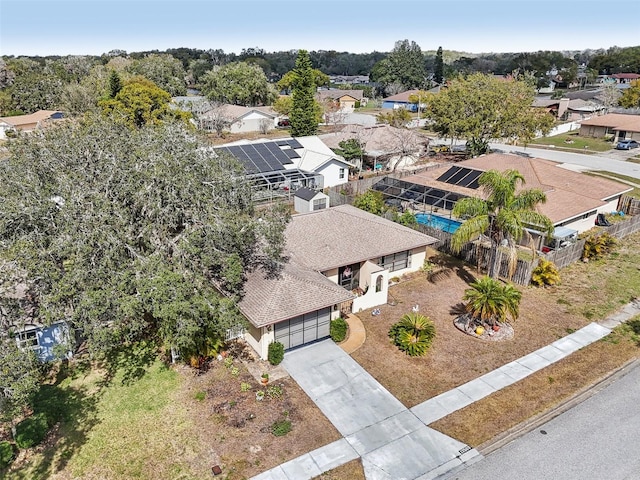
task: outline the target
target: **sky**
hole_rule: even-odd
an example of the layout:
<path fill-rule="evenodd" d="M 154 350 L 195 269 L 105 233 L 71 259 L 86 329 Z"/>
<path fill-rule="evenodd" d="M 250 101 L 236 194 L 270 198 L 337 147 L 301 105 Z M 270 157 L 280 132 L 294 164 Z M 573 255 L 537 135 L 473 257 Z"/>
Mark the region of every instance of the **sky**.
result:
<path fill-rule="evenodd" d="M 359 53 L 392 51 L 396 41 L 406 39 L 416 42 L 424 50 L 444 49 L 476 53 L 522 52 L 544 50 L 579 50 L 640 45 L 637 0 L 489 0 L 172 0 L 0 0 L 0 55 L 29 56 L 66 55 L 100 55 L 116 49 L 134 52 L 184 47 L 203 49 L 221 49 L 228 53 L 238 53 L 245 48 L 261 48 L 268 52 L 304 49 Z M 628 16 L 633 22 L 619 22 Z"/>

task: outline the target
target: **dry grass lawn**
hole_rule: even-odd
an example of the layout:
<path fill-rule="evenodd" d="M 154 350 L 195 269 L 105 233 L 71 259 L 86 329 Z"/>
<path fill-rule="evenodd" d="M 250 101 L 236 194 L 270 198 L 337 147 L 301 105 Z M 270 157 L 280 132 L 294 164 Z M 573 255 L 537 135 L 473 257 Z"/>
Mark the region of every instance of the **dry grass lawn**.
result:
<path fill-rule="evenodd" d="M 353 356 L 388 389 L 409 407 L 448 390 L 541 347 L 593 321 L 603 319 L 640 295 L 640 232 L 622 240 L 614 252 L 605 258 L 587 263 L 578 262 L 560 271 L 562 284 L 544 289 L 530 287 L 522 288 L 523 298 L 520 308 L 520 317 L 514 324 L 515 338 L 502 342 L 488 342 L 465 335 L 453 326 L 464 290 L 477 274 L 473 268 L 452 260 L 446 273 L 430 281 L 421 273 L 391 289 L 398 305 L 381 307 L 382 315 L 373 318 L 368 311 L 360 314 L 367 331 L 367 341 Z M 518 382 L 436 422 L 431 426 L 472 446 L 477 447 L 532 416 L 554 407 L 632 360 L 640 358 L 640 336 L 627 325 L 621 325 L 613 334 Z M 436 325 L 437 336 L 431 349 L 425 357 L 411 358 L 399 352 L 389 341 L 387 334 L 389 326 L 416 304 L 420 305 L 420 312 L 430 317 Z"/>
<path fill-rule="evenodd" d="M 398 303 L 394 306 L 386 305 L 381 308 L 381 315 L 373 317 L 369 311 L 358 314 L 366 327 L 367 339 L 362 348 L 351 355 L 386 388 L 409 408 L 428 399 L 464 383 L 550 343 L 589 323 L 589 319 L 567 312 L 564 307 L 548 301 L 548 291 L 535 288 L 523 288 L 523 297 L 520 308 L 520 317 L 514 325 L 515 334 L 514 339 L 500 342 L 490 342 L 465 335 L 454 326 L 454 320 L 459 314 L 460 303 L 465 289 L 478 275 L 475 269 L 455 260 L 451 260 L 446 271 L 431 281 L 423 274 L 417 274 L 412 278 L 390 288 L 390 294 Z M 421 312 L 435 323 L 437 335 L 430 350 L 425 357 L 408 357 L 389 342 L 388 333 L 390 326 L 417 304 Z"/>
<path fill-rule="evenodd" d="M 361 461 L 360 459 L 356 459 L 314 478 L 314 480 L 365 480 L 364 472 Z"/>

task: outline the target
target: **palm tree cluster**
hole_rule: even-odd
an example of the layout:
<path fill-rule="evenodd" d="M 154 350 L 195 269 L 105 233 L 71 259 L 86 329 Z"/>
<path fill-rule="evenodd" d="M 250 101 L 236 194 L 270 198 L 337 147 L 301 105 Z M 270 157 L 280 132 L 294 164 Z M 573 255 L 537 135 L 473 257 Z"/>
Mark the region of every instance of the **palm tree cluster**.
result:
<path fill-rule="evenodd" d="M 491 255 L 489 265 L 489 277 L 498 278 L 501 260 L 500 246 L 505 244 L 508 248 L 509 269 L 511 276 L 514 272 L 517 260 L 517 245 L 524 237 L 531 245 L 531 236 L 526 228 L 531 228 L 550 236 L 554 229 L 552 221 L 544 215 L 536 211 L 536 206 L 546 201 L 545 193 L 538 189 L 527 189 L 516 192 L 519 183 L 524 184 L 526 179 L 516 170 L 507 170 L 503 172 L 489 170 L 480 175 L 478 182 L 486 194 L 486 199 L 471 197 L 462 199 L 455 204 L 452 212 L 454 216 L 465 220 L 450 240 L 453 251 L 460 251 L 463 245 L 483 235 L 487 235 L 491 242 Z"/>
<path fill-rule="evenodd" d="M 492 326 L 505 322 L 509 319 L 516 320 L 519 315 L 519 305 L 523 294 L 511 284 L 504 284 L 497 280 L 486 276 L 470 284 L 470 288 L 466 290 L 463 299 L 466 303 L 465 308 L 474 321 L 488 324 Z"/>

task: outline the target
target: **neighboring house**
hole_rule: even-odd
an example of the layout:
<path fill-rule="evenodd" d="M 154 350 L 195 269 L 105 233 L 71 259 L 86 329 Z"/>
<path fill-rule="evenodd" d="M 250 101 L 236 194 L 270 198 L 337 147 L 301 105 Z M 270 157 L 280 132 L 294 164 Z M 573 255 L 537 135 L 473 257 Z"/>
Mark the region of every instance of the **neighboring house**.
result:
<path fill-rule="evenodd" d="M 303 187 L 296 191 L 294 198 L 294 208 L 297 213 L 304 213 L 329 208 L 330 201 L 329 196 L 320 191 L 316 191 Z"/>
<path fill-rule="evenodd" d="M 369 85 L 370 79 L 368 75 L 357 75 L 353 76 L 341 75 L 329 75 L 330 83 L 337 85 Z"/>
<path fill-rule="evenodd" d="M 208 117 L 222 115 L 231 123 L 227 130 L 232 133 L 238 133 L 257 132 L 266 133 L 277 126 L 278 114 L 270 107 L 248 107 L 236 105 L 221 105 L 201 114 L 200 117 L 205 124 Z"/>
<path fill-rule="evenodd" d="M 64 116 L 63 112 L 50 110 L 41 110 L 34 113 L 26 115 L 4 117 L 0 117 L 0 139 L 7 139 L 7 132 L 14 131 L 29 132 L 44 127 L 46 123 L 50 121 L 62 119 Z"/>
<path fill-rule="evenodd" d="M 436 242 L 434 238 L 349 205 L 344 205 L 293 216 L 285 231 L 287 262 L 279 276 L 275 277 L 260 270 L 249 273 L 244 288 L 244 295 L 238 306 L 251 325 L 244 337 L 263 359 L 267 357 L 268 345 L 275 341 L 282 342 L 287 350 L 328 337 L 330 320 L 345 314 L 387 304 L 389 278 L 419 270 L 423 266 L 426 255 L 426 247 Z"/>
<path fill-rule="evenodd" d="M 382 109 L 392 109 L 403 108 L 412 112 L 418 112 L 418 104 L 410 102 L 409 98 L 421 91 L 417 89 L 413 89 L 390 96 L 382 99 Z M 440 90 L 440 86 L 437 86 L 427 91 L 431 93 L 438 93 Z M 425 105 L 420 105 L 421 110 L 425 109 Z"/>
<path fill-rule="evenodd" d="M 580 136 L 600 138 L 613 137 L 614 144 L 623 139 L 632 139 L 640 141 L 640 115 L 613 113 L 598 116 L 582 122 L 580 129 Z"/>
<path fill-rule="evenodd" d="M 30 316 L 22 319 L 10 318 L 7 312 L 2 306 L 2 299 L 11 299 L 22 302 L 26 296 L 26 290 L 24 285 L 17 285 L 10 289 L 2 289 L 0 297 L 0 325 L 8 331 L 0 330 L 0 335 L 7 334 L 14 338 L 18 346 L 22 349 L 33 349 L 41 363 L 61 358 L 61 355 L 69 359 L 72 355 L 73 344 L 68 324 L 64 321 L 60 321 L 47 326 L 40 323 Z M 4 264 L 0 263 L 0 268 L 7 268 Z"/>
<path fill-rule="evenodd" d="M 342 111 L 352 111 L 357 107 L 358 107 L 363 100 L 363 90 L 352 90 L 330 89 L 328 90 L 318 90 L 316 94 L 316 99 L 322 104 L 328 101 L 334 102 Z"/>
<path fill-rule="evenodd" d="M 40 361 L 45 362 L 53 361 L 62 357 L 67 358 L 72 357 L 69 327 L 66 322 L 59 322 L 48 326 L 37 324 L 28 324 L 14 330 L 16 341 L 19 347 L 24 349 L 27 348 L 33 349 Z"/>
<path fill-rule="evenodd" d="M 619 84 L 629 84 L 635 80 L 640 80 L 640 74 L 636 73 L 616 73 L 607 77 Z"/>
<path fill-rule="evenodd" d="M 425 148 L 428 141 L 416 134 L 414 130 L 397 128 L 386 124 L 379 124 L 372 126 L 348 125 L 338 132 L 321 135 L 320 139 L 331 149 L 340 149 L 340 142 L 356 139 L 363 145 L 364 159 L 374 168 L 381 169 L 384 163 L 389 167 L 393 166 L 398 158 L 412 156 L 416 161 Z"/>
<path fill-rule="evenodd" d="M 573 99 L 575 100 L 570 100 L 565 115 L 565 120 L 569 121 L 578 120 L 582 120 L 591 118 L 595 115 L 601 115 L 606 111 L 606 107 L 598 102 L 579 99 Z"/>
<path fill-rule="evenodd" d="M 316 136 L 294 137 L 275 140 L 266 140 L 262 139 L 254 141 L 242 140 L 215 147 L 215 151 L 223 151 L 231 155 L 241 162 L 245 167 L 249 176 L 257 182 L 257 188 L 267 189 L 271 191 L 281 190 L 285 192 L 294 191 L 302 187 L 317 189 L 348 183 L 349 169 L 354 166 L 337 155 Z"/>
<path fill-rule="evenodd" d="M 562 237 L 566 237 L 566 233 L 568 229 L 577 234 L 593 228 L 598 213 L 608 213 L 618 210 L 618 203 L 622 195 L 633 189 L 629 186 L 604 178 L 590 176 L 563 168 L 562 164 L 548 160 L 507 154 L 488 154 L 435 169 L 400 179 L 386 178 L 374 185 L 373 189 L 382 192 L 388 200 L 393 199 L 398 203 L 409 206 L 415 211 L 434 212 L 441 216 L 449 216 L 454 204 L 460 199 L 466 197 L 484 198 L 485 194 L 476 181 L 483 171 L 494 169 L 500 171 L 514 169 L 520 172 L 525 179 L 525 185 L 519 188 L 540 189 L 546 194 L 547 202 L 536 207 L 538 211 L 550 218 L 556 228 L 561 227 Z"/>
<path fill-rule="evenodd" d="M 532 106 L 535 108 L 542 108 L 552 115 L 556 118 L 563 118 L 563 117 L 567 111 L 570 101 L 570 99 L 566 98 L 557 99 L 543 98 L 538 98 L 534 99 Z"/>

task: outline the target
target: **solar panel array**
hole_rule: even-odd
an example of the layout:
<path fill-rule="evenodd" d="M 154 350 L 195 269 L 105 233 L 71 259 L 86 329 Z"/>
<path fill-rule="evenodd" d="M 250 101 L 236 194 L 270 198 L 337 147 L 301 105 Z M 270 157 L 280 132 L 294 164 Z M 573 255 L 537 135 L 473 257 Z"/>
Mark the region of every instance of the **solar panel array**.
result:
<path fill-rule="evenodd" d="M 294 149 L 303 147 L 296 139 L 289 139 L 274 142 L 268 142 L 217 148 L 217 150 L 223 151 L 228 153 L 240 161 L 249 173 L 258 173 L 276 171 L 285 169 L 285 165 L 293 164 L 292 159 L 301 157 Z M 286 149 L 280 147 L 291 147 Z"/>
<path fill-rule="evenodd" d="M 453 166 L 447 170 L 444 174 L 437 178 L 438 181 L 467 188 L 476 189 L 479 187 L 478 179 L 483 172 L 465 167 Z"/>

